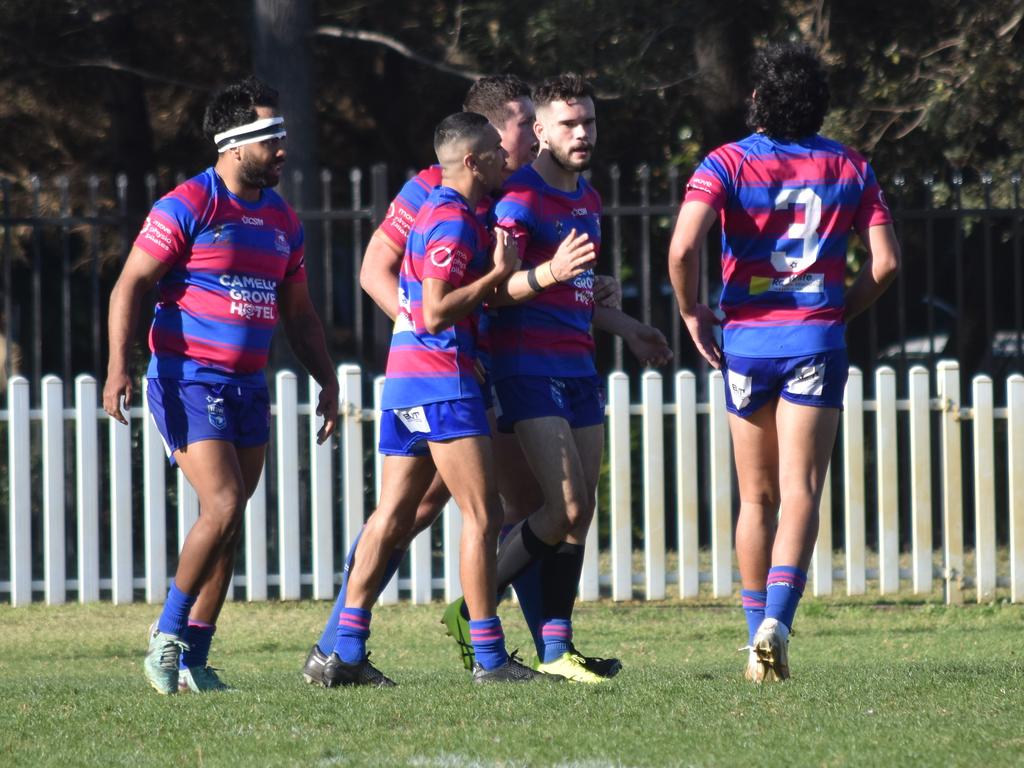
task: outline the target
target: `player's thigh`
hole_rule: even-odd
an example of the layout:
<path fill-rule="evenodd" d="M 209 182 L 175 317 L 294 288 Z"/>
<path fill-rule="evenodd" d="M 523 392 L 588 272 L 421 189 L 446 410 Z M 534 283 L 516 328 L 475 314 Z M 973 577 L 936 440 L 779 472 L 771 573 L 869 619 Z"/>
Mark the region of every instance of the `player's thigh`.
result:
<path fill-rule="evenodd" d="M 586 478 L 572 428 L 565 419 L 558 417 L 543 417 L 520 421 L 515 424 L 515 432 L 527 461 L 542 491 L 546 504 L 555 499 L 571 500 L 585 502 Z"/>
<path fill-rule="evenodd" d="M 789 493 L 808 493 L 816 497 L 820 492 L 835 442 L 840 416 L 839 408 L 804 405 L 781 399 L 778 405 L 776 419 L 778 438 L 780 487 L 784 498 Z"/>
<path fill-rule="evenodd" d="M 236 448 L 240 468 L 247 499 L 254 493 L 263 471 L 266 453 L 266 444 L 254 446 Z"/>
<path fill-rule="evenodd" d="M 175 461 L 199 497 L 202 512 L 231 512 L 233 508 L 240 508 L 247 499 L 245 482 L 239 459 L 238 449 L 233 443 L 221 440 L 205 439 L 187 445 L 174 452 Z"/>
<path fill-rule="evenodd" d="M 498 431 L 493 409 L 489 409 L 488 418 L 492 431 L 492 449 L 494 457 L 495 476 L 499 492 L 504 504 L 505 517 L 504 521 L 507 526 L 526 518 L 543 504 L 543 494 L 516 436 Z"/>
<path fill-rule="evenodd" d="M 604 447 L 605 431 L 603 423 L 573 430 L 573 435 L 580 459 L 584 477 L 585 486 L 590 494 L 594 494 L 599 478 Z"/>
<path fill-rule="evenodd" d="M 436 469 L 430 455 L 414 455 L 410 456 L 384 455 L 382 463 L 380 497 L 375 514 L 398 515 L 404 518 L 412 519 L 421 500 L 436 475 Z"/>
<path fill-rule="evenodd" d="M 430 441 L 429 446 L 430 454 L 440 475 L 455 501 L 464 512 L 485 510 L 497 507 L 497 487 L 494 480 L 494 469 L 490 438 L 479 434 L 442 441 Z"/>
<path fill-rule="evenodd" d="M 741 501 L 771 506 L 779 504 L 779 438 L 776 431 L 776 411 L 779 400 L 775 399 L 766 403 L 745 417 L 730 412 L 729 421 L 739 490 Z"/>

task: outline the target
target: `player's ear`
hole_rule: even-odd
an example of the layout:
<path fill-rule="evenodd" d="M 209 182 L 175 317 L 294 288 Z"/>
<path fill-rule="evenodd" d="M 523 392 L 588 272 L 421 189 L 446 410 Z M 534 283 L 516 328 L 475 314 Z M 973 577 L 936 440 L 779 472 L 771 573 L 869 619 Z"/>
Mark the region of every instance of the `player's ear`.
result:
<path fill-rule="evenodd" d="M 468 152 L 463 159 L 463 164 L 470 172 L 476 174 L 478 167 L 478 161 L 476 155 L 472 152 Z"/>

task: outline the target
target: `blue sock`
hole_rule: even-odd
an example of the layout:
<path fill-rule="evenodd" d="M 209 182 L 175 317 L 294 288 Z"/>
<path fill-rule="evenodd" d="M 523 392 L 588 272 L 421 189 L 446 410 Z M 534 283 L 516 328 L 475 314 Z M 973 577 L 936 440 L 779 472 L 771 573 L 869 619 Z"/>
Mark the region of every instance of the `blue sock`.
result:
<path fill-rule="evenodd" d="M 216 628 L 214 625 L 194 620 L 190 620 L 185 631 L 184 639 L 190 649 L 182 653 L 179 668 L 202 668 L 207 666 L 209 651 Z"/>
<path fill-rule="evenodd" d="M 544 644 L 541 633 L 541 629 L 543 622 L 543 598 L 541 590 L 540 565 L 538 561 L 528 565 L 526 570 L 512 582 L 523 615 L 533 638 L 538 658 L 543 656 Z M 516 525 L 506 525 L 501 530 L 499 538 L 499 545 L 506 536 Z"/>
<path fill-rule="evenodd" d="M 183 639 L 188 622 L 188 616 L 197 596 L 190 596 L 179 590 L 172 580 L 169 591 L 158 622 L 158 630 L 163 633 L 174 635 Z"/>
<path fill-rule="evenodd" d="M 765 608 L 767 597 L 767 592 L 763 590 L 747 590 L 743 589 L 741 593 L 742 606 L 745 613 L 748 626 L 748 644 L 752 644 L 754 635 L 765 617 Z"/>
<path fill-rule="evenodd" d="M 371 612 L 358 608 L 343 608 L 340 614 L 334 651 L 345 663 L 352 664 L 360 662 L 366 657 L 366 641 L 370 633 Z"/>
<path fill-rule="evenodd" d="M 765 610 L 765 618 L 776 618 L 789 629 L 791 629 L 796 610 L 805 587 L 807 576 L 805 572 L 794 566 L 775 566 L 770 569 L 767 578 L 767 596 Z"/>
<path fill-rule="evenodd" d="M 507 661 L 508 657 L 504 641 L 504 635 L 500 620 L 497 616 L 486 619 L 469 621 L 470 634 L 476 660 L 486 670 L 493 669 L 502 665 Z"/>
<path fill-rule="evenodd" d="M 317 645 L 320 651 L 326 655 L 330 655 L 334 648 L 337 636 L 338 621 L 346 599 L 348 578 L 354 559 L 356 548 L 361 536 L 362 531 L 360 531 L 348 553 L 343 567 L 342 582 L 337 598 Z M 378 592 L 382 591 L 397 571 L 407 551 L 403 549 L 395 549 L 387 563 Z"/>
<path fill-rule="evenodd" d="M 543 653 L 541 659 L 543 663 L 549 663 L 554 661 L 570 650 L 572 643 L 572 620 L 561 618 L 550 618 L 543 623 L 542 634 L 544 644 Z"/>

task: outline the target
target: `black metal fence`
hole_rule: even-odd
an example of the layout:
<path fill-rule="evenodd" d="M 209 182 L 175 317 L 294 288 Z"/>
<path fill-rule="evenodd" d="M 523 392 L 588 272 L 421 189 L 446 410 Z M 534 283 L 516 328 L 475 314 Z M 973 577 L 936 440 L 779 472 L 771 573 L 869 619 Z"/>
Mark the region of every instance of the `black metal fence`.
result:
<path fill-rule="evenodd" d="M 970 180 L 956 172 L 944 177 L 896 178 L 888 188 L 905 257 L 896 285 L 847 332 L 851 361 L 867 371 L 885 363 L 896 368 L 903 387 L 909 367 L 918 363 L 932 368 L 939 358 L 957 358 L 965 378 L 984 371 L 998 378 L 1024 367 L 1024 274 L 1019 175 L 1000 182 L 985 174 Z M 69 386 L 78 373 L 105 374 L 107 297 L 150 204 L 184 177 L 146 177 L 142 195 L 122 175 L 113 180 L 32 179 L 25 186 L 0 179 L 0 255 L 2 259 L 3 300 L 0 333 L 1 373 L 28 375 L 36 398 L 39 380 L 49 372 L 59 375 Z M 300 199 L 301 178 L 292 177 L 282 187 L 306 226 L 314 296 L 322 310 L 331 350 L 337 360 L 354 360 L 373 371 L 382 370 L 390 333 L 389 323 L 359 289 L 358 276 L 364 247 L 403 179 L 377 164 L 367 174 L 356 168 L 341 177 L 323 170 L 318 202 Z M 613 165 L 594 169 L 592 181 L 604 197 L 603 243 L 599 271 L 615 274 L 623 284 L 624 310 L 662 329 L 673 347 L 677 367 L 704 370 L 679 320 L 666 271 L 667 249 L 684 179 L 678 168 L 642 166 L 629 173 Z M 619 341 L 598 338 L 600 368 L 638 369 Z M 719 289 L 717 232 L 709 240 L 701 292 L 713 304 Z M 855 243 L 848 254 L 851 278 L 866 254 Z M 277 365 L 292 364 L 284 351 L 273 358 Z M 139 341 L 144 340 L 145 318 L 139 322 Z"/>

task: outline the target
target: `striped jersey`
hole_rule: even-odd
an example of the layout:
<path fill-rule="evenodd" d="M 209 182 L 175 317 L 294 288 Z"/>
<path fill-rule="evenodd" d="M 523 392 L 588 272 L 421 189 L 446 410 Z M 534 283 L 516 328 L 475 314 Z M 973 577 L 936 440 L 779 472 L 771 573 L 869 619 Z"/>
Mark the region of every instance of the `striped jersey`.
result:
<path fill-rule="evenodd" d="M 849 233 L 892 222 L 891 215 L 871 166 L 859 153 L 819 135 L 791 143 L 755 133 L 740 141 L 717 148 L 701 163 L 687 184 L 684 201 L 704 201 L 719 213 L 722 226 L 722 291 L 720 305 L 724 313 L 723 348 L 731 354 L 753 357 L 793 356 L 845 348 L 844 308 L 846 255 Z"/>
<path fill-rule="evenodd" d="M 477 327 L 481 311 L 479 307 L 463 319 L 436 334 L 427 332 L 423 316 L 423 281 L 428 278 L 443 280 L 456 288 L 472 283 L 490 269 L 490 237 L 464 197 L 450 187 L 438 186 L 432 190 L 421 207 L 410 230 L 399 276 L 399 306 L 388 356 L 381 408 L 387 410 L 412 407 L 437 402 L 482 397 L 475 373 Z"/>
<path fill-rule="evenodd" d="M 279 283 L 305 281 L 302 226 L 292 209 L 273 190 L 263 189 L 259 201 L 250 203 L 230 193 L 212 166 L 174 189 L 154 205 L 134 245 L 171 268 L 157 283 L 159 296 L 149 337 L 152 356 L 147 376 L 263 387 L 270 341 L 278 319 L 277 290 Z"/>
<path fill-rule="evenodd" d="M 397 246 L 399 250 L 404 252 L 410 231 L 421 207 L 435 187 L 441 186 L 442 180 L 442 170 L 440 165 L 435 164 L 421 171 L 407 181 L 389 206 L 387 213 L 378 230 Z M 485 311 L 480 317 L 477 342 L 479 352 L 485 354 L 489 347 L 487 333 L 489 315 Z M 485 196 L 477 203 L 476 214 L 482 223 L 486 223 L 493 201 L 489 196 Z"/>
<path fill-rule="evenodd" d="M 530 300 L 519 305 L 499 308 L 491 320 L 489 328 L 494 380 L 518 375 L 572 377 L 596 375 L 593 357 L 594 343 L 590 330 L 593 313 L 594 272 L 589 269 L 571 281 L 550 286 Z M 580 175 L 575 192 L 567 193 L 549 186 L 530 165 L 518 170 L 506 181 L 501 199 L 496 203 L 493 214 L 497 225 L 509 231 L 518 243 L 523 269 L 533 268 L 551 259 L 571 230 L 588 233 L 598 253 L 600 247 L 602 202 L 596 190 Z"/>

